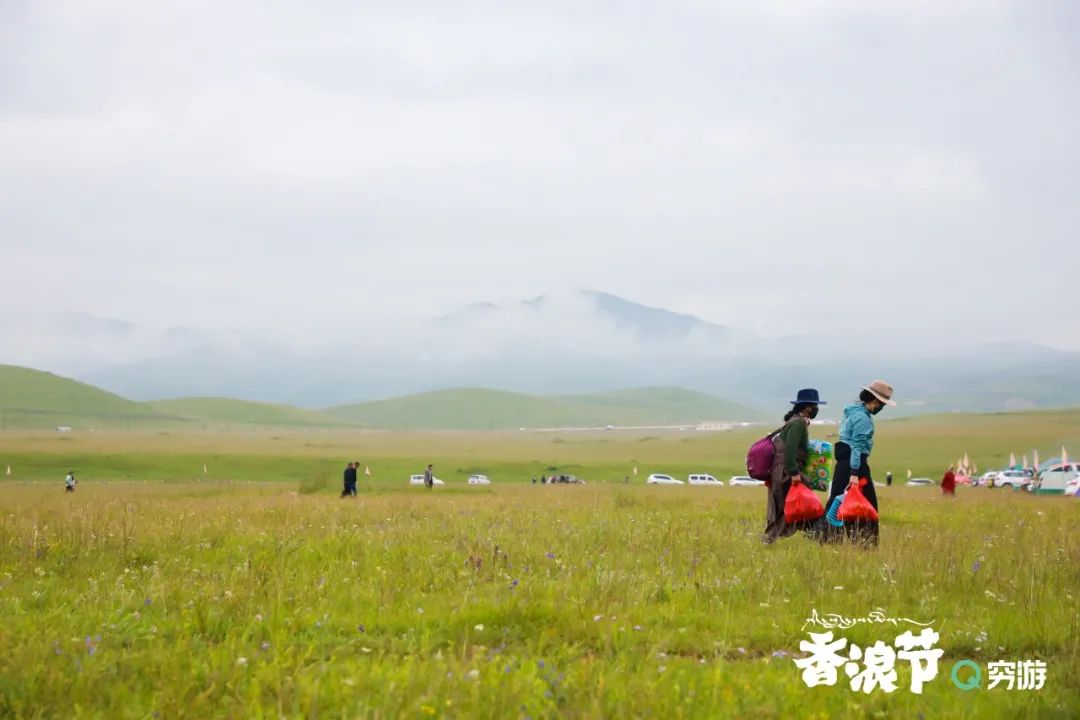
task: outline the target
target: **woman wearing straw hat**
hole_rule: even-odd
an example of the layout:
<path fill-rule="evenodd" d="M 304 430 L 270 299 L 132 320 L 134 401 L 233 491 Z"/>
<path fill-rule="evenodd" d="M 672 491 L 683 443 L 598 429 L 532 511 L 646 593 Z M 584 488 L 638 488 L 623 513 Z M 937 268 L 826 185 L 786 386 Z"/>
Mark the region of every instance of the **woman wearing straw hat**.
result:
<path fill-rule="evenodd" d="M 836 462 L 828 501 L 824 507 L 831 510 L 834 500 L 845 493 L 850 483 L 866 478 L 869 482 L 860 489 L 876 511 L 878 507 L 875 489 L 868 461 L 873 447 L 875 429 L 873 417 L 887 406 L 895 406 L 892 386 L 879 379 L 861 388 L 858 402 L 845 407 L 842 421 L 839 429 L 839 439 L 834 448 Z M 826 541 L 840 539 L 845 535 L 851 539 L 874 545 L 878 542 L 879 531 L 878 522 L 845 523 L 842 527 L 822 524 L 822 539 Z"/>
<path fill-rule="evenodd" d="M 795 524 L 787 524 L 785 518 L 785 504 L 788 492 L 794 482 L 806 482 L 803 472 L 809 456 L 809 441 L 808 424 L 818 413 L 818 406 L 826 403 L 820 400 L 817 389 L 803 389 L 798 392 L 795 400 L 791 401 L 793 408 L 784 416 L 785 425 L 773 435 L 774 457 L 771 478 L 768 483 L 767 523 L 763 539 L 764 544 L 772 544 L 777 538 L 790 536 L 801 528 Z"/>

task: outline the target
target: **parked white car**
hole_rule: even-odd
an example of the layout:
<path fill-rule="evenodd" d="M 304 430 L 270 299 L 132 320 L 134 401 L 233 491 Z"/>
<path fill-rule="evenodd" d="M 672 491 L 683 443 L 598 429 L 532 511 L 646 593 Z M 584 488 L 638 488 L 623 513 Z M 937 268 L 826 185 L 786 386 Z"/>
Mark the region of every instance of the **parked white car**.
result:
<path fill-rule="evenodd" d="M 994 487 L 1000 488 L 1003 487 L 1011 487 L 1015 489 L 1023 488 L 1032 482 L 1032 478 L 1026 472 L 1015 470 L 1006 470 L 998 473 L 994 480 Z"/>
<path fill-rule="evenodd" d="M 1031 489 L 1035 492 L 1041 494 L 1058 494 L 1075 495 L 1080 484 L 1080 464 L 1067 463 L 1049 468 L 1043 471 Z"/>
<path fill-rule="evenodd" d="M 410 478 L 410 485 L 417 485 L 424 486 L 424 477 L 423 473 L 418 475 L 412 475 Z M 444 485 L 445 483 L 441 480 L 437 478 L 433 478 L 433 485 Z"/>
<path fill-rule="evenodd" d="M 990 471 L 983 474 L 976 480 L 975 484 L 981 486 L 991 486 L 999 474 L 999 471 Z"/>
<path fill-rule="evenodd" d="M 765 482 L 754 479 L 748 476 L 732 476 L 728 482 L 728 486 L 764 486 Z"/>
<path fill-rule="evenodd" d="M 912 487 L 920 487 L 936 485 L 934 481 L 928 478 L 912 478 L 906 482 L 906 485 Z"/>
<path fill-rule="evenodd" d="M 474 474 L 469 476 L 467 480 L 467 484 L 472 485 L 490 485 L 491 483 L 489 479 L 486 475 L 478 474 Z"/>
<path fill-rule="evenodd" d="M 693 474 L 688 476 L 688 483 L 692 485 L 715 485 L 722 486 L 724 483 L 713 476 L 708 474 Z"/>
<path fill-rule="evenodd" d="M 648 484 L 658 484 L 669 485 L 684 484 L 684 482 L 666 474 L 650 474 L 645 482 Z"/>

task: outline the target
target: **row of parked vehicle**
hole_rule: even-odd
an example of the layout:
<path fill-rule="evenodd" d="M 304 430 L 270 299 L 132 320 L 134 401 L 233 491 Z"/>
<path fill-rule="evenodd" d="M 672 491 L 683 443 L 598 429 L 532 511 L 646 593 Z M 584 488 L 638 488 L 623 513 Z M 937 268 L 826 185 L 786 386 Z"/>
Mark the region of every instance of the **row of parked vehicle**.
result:
<path fill-rule="evenodd" d="M 958 483 L 985 487 L 1021 489 L 1041 494 L 1058 494 L 1075 495 L 1080 489 L 1080 463 L 1067 463 L 1035 473 L 1029 470 L 1010 470 L 992 471 L 975 478 L 958 478 Z M 685 481 L 668 474 L 654 473 L 647 476 L 646 483 L 652 485 L 699 485 L 722 486 L 726 483 L 707 473 L 690 474 Z M 763 482 L 744 475 L 730 477 L 726 484 L 730 486 L 763 486 Z M 470 485 L 491 485 L 487 475 L 473 474 L 465 481 Z M 928 478 L 913 478 L 905 483 L 909 486 L 935 486 L 939 484 Z M 584 483 L 576 476 L 559 476 L 559 480 L 551 477 L 551 482 Z M 424 485 L 424 476 L 420 474 L 410 476 L 410 485 Z M 441 479 L 434 478 L 434 485 L 445 485 Z"/>
<path fill-rule="evenodd" d="M 1021 489 L 1038 494 L 1055 494 L 1076 495 L 1080 487 L 1080 463 L 1070 463 L 1056 465 L 1037 472 L 1030 470 L 1018 470 L 1014 469 L 988 472 L 971 481 L 971 484 L 1000 488 L 1009 487 L 1017 490 Z"/>
<path fill-rule="evenodd" d="M 679 485 L 683 484 L 698 485 L 709 485 L 724 486 L 724 482 L 709 474 L 691 474 L 685 481 L 666 474 L 654 474 L 649 475 L 646 480 L 646 484 L 667 485 Z M 745 476 L 732 476 L 726 483 L 730 486 L 763 486 L 764 482 Z"/>
<path fill-rule="evenodd" d="M 468 476 L 467 484 L 472 485 L 491 485 L 490 480 L 486 475 L 478 474 Z M 424 474 L 410 476 L 409 484 L 422 486 L 424 483 Z M 433 477 L 433 485 L 445 485 L 444 481 L 436 477 Z"/>
<path fill-rule="evenodd" d="M 965 485 L 996 488 L 1010 488 L 1016 490 L 1024 490 L 1039 494 L 1055 494 L 1076 495 L 1080 487 L 1080 463 L 1063 463 L 1038 472 L 1028 469 L 1010 469 L 986 472 L 977 477 L 956 477 L 957 485 Z M 938 486 L 939 482 L 926 478 L 914 478 L 905 483 L 909 486 Z"/>

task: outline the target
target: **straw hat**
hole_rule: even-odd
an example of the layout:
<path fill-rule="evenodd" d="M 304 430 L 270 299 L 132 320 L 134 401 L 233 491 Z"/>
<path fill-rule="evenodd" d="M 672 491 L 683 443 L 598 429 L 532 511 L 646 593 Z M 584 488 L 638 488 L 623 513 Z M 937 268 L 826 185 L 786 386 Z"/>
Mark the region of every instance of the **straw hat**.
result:
<path fill-rule="evenodd" d="M 861 388 L 869 392 L 886 405 L 895 407 L 897 404 L 891 399 L 894 391 L 892 386 L 885 382 L 880 380 L 876 380 Z"/>

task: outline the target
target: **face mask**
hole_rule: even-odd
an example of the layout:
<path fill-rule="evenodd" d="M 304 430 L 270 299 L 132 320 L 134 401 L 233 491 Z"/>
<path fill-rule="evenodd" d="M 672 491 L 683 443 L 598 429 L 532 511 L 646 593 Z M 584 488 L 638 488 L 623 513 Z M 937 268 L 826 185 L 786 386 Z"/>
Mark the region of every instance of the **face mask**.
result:
<path fill-rule="evenodd" d="M 813 407 L 809 415 L 809 419 L 814 419 L 818 416 L 819 410 L 817 406 Z"/>
<path fill-rule="evenodd" d="M 885 405 L 879 403 L 875 403 L 875 406 L 870 411 L 871 415 L 876 415 L 881 412 Z"/>

